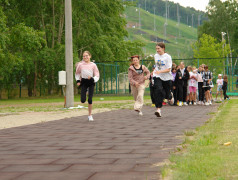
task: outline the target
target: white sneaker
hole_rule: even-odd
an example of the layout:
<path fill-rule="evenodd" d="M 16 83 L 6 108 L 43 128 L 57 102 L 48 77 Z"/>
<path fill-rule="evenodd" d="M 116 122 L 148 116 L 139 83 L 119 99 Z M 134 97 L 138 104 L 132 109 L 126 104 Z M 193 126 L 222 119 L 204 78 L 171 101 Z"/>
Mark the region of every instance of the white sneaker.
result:
<path fill-rule="evenodd" d="M 194 105 L 197 105 L 196 101 L 195 103 L 194 101 Z"/>
<path fill-rule="evenodd" d="M 203 101 L 201 104 L 201 105 L 205 105 Z"/>
<path fill-rule="evenodd" d="M 189 105 L 192 105 L 192 102 L 190 102 Z"/>
<path fill-rule="evenodd" d="M 199 100 L 198 105 L 201 105 L 201 101 L 200 102 Z"/>
<path fill-rule="evenodd" d="M 212 101 L 211 102 L 210 100 L 209 105 L 212 105 Z"/>
<path fill-rule="evenodd" d="M 207 103 L 206 101 L 205 104 L 206 106 L 210 104 L 208 102 Z"/>
<path fill-rule="evenodd" d="M 92 116 L 93 115 L 89 116 L 88 117 L 88 121 L 94 121 L 94 120 Z"/>
<path fill-rule="evenodd" d="M 188 106 L 187 102 L 184 102 L 183 105 Z"/>
<path fill-rule="evenodd" d="M 155 114 L 157 117 L 161 117 L 161 109 L 160 109 L 156 111 Z"/>
<path fill-rule="evenodd" d="M 140 116 L 143 116 L 143 114 L 141 110 L 139 113 Z"/>
<path fill-rule="evenodd" d="M 182 102 L 180 100 L 179 104 L 180 108 L 182 106 Z"/>

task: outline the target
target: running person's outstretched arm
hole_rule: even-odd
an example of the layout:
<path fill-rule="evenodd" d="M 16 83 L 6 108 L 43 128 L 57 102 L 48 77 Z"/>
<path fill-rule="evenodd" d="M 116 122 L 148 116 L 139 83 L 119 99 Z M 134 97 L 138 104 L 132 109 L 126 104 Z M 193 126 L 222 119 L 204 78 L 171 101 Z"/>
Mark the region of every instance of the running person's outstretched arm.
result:
<path fill-rule="evenodd" d="M 150 72 L 147 67 L 143 65 L 143 67 L 142 65 L 144 73 L 146 73 L 145 80 L 150 78 Z"/>

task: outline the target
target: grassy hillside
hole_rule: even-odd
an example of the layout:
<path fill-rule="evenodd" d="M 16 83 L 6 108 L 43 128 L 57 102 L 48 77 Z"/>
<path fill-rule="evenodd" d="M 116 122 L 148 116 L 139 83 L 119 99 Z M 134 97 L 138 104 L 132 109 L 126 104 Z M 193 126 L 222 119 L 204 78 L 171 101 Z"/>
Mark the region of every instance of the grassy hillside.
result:
<path fill-rule="evenodd" d="M 164 36 L 164 28 L 165 18 L 160 16 L 155 16 L 155 21 L 156 29 L 154 32 L 154 15 L 142 9 L 140 9 L 141 24 L 141 28 L 139 28 L 139 12 L 138 8 L 134 7 L 126 7 L 125 13 L 128 24 L 127 25 L 127 29 L 129 33 L 129 40 L 139 40 L 143 41 L 146 45 L 144 49 L 145 55 L 155 54 L 155 49 L 156 37 L 158 42 L 162 41 L 166 42 L 166 51 L 171 54 L 173 58 L 187 58 L 192 57 L 192 51 L 191 44 L 197 40 L 197 29 L 188 26 L 184 24 L 180 24 L 179 29 L 176 21 L 170 20 L 168 18 L 167 33 L 167 37 Z"/>

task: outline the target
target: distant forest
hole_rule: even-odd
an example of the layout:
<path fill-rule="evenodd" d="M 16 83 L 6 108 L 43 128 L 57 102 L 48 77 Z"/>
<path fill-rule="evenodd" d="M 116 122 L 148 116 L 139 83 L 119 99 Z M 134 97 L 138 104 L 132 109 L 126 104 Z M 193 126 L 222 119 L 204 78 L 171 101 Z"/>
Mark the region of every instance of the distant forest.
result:
<path fill-rule="evenodd" d="M 178 21 L 180 20 L 180 23 L 182 23 L 186 24 L 190 26 L 197 27 L 198 27 L 200 22 L 200 26 L 201 25 L 204 20 L 208 20 L 208 19 L 205 12 L 201 11 L 198 11 L 193 8 L 188 7 L 186 8 L 176 3 L 169 1 L 167 1 L 167 16 L 168 18 L 173 20 Z M 141 8 L 145 10 L 151 12 L 149 13 L 154 13 L 154 9 L 155 10 L 155 14 L 161 16 L 166 17 L 166 1 L 164 0 L 137 0 L 137 8 L 140 5 Z M 180 17 L 179 19 L 177 18 Z"/>

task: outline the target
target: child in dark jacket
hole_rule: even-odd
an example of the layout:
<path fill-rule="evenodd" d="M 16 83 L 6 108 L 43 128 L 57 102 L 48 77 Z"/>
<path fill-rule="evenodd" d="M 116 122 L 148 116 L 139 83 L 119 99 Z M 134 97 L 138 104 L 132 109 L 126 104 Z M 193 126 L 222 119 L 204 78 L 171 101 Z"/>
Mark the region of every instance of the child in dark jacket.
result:
<path fill-rule="evenodd" d="M 224 75 L 223 80 L 222 90 L 223 89 L 224 100 L 228 99 L 229 101 L 229 96 L 226 94 L 228 82 L 228 78 L 227 75 Z"/>

